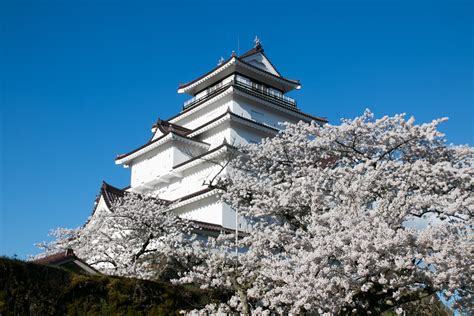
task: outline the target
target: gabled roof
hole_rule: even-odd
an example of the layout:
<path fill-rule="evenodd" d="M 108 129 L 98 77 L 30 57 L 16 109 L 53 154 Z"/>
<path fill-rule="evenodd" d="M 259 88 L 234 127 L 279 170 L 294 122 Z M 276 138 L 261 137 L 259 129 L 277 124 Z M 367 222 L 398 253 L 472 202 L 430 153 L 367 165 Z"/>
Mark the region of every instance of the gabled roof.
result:
<path fill-rule="evenodd" d="M 261 44 L 257 42 L 256 46 L 251 49 L 238 57 L 241 61 L 248 61 L 255 55 L 261 55 L 269 65 L 276 74 L 280 77 L 282 77 L 281 73 L 280 73 L 267 56 L 265 55 L 264 50 Z"/>
<path fill-rule="evenodd" d="M 158 118 L 156 122 L 153 124 L 152 129 L 152 135 L 148 142 L 150 142 L 162 136 L 171 132 L 175 132 L 174 133 L 185 137 L 188 133 L 189 135 L 190 130 L 182 126 L 177 125 L 172 123 L 167 120 L 163 120 L 159 118 Z"/>
<path fill-rule="evenodd" d="M 156 123 L 151 127 L 159 130 L 164 134 L 171 132 L 174 132 L 180 135 L 185 136 L 190 133 L 191 130 L 179 125 L 171 123 L 169 121 L 158 119 Z"/>

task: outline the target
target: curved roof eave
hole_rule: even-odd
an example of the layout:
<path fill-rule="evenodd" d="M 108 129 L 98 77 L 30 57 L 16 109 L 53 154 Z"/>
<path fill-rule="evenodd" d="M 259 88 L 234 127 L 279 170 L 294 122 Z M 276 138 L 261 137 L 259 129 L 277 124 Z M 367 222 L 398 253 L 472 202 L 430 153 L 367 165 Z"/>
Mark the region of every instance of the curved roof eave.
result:
<path fill-rule="evenodd" d="M 185 84 L 180 85 L 178 88 L 178 93 L 186 93 L 190 92 L 193 88 L 204 82 L 208 80 L 232 65 L 240 63 L 247 68 L 259 73 L 263 74 L 277 81 L 283 82 L 290 86 L 294 89 L 301 89 L 301 84 L 299 80 L 289 79 L 282 76 L 278 76 L 244 61 L 241 57 L 232 56 L 232 57 L 203 75 Z"/>

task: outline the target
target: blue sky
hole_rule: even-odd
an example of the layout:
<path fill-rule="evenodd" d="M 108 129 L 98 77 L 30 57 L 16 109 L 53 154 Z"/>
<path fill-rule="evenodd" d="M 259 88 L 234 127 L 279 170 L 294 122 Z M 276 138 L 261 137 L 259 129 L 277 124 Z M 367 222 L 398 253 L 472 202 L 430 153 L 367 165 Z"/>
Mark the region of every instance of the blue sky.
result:
<path fill-rule="evenodd" d="M 177 84 L 189 81 L 214 67 L 221 56 L 228 58 L 233 50 L 242 52 L 252 47 L 255 34 L 260 37 L 266 53 L 281 72 L 288 77 L 302 80 L 302 90 L 291 93 L 303 111 L 328 118 L 335 124 L 342 117 L 354 117 L 370 107 L 378 116 L 405 112 L 423 122 L 447 115 L 450 119 L 442 128 L 450 142 L 473 144 L 473 66 L 473 7 L 471 1 L 261 1 L 196 1 L 152 2 L 136 1 L 4 1 L 0 3 L 0 126 L 0 255 L 17 255 L 23 258 L 37 252 L 33 244 L 46 239 L 48 230 L 55 227 L 75 227 L 81 225 L 90 214 L 102 180 L 120 187 L 129 185 L 129 171 L 113 164 L 115 156 L 143 144 L 150 135 L 150 127 L 158 117 L 165 119 L 177 113 L 187 97 L 176 93 Z"/>

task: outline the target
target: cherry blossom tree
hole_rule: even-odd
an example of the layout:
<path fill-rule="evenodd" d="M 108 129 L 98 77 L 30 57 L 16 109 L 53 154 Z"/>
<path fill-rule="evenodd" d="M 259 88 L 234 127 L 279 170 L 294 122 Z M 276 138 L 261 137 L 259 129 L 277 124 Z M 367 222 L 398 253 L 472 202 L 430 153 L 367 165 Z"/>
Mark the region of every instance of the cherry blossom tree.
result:
<path fill-rule="evenodd" d="M 89 263 L 107 273 L 153 279 L 161 273 L 164 261 L 175 260 L 183 272 L 178 282 L 199 284 L 202 288 L 214 288 L 235 293 L 230 301 L 203 311 L 240 312 L 245 315 L 253 313 L 373 314 L 392 309 L 402 314 L 405 305 L 439 293 L 455 300 L 458 307 L 472 312 L 472 214 L 474 207 L 474 149 L 467 146 L 449 146 L 437 128 L 443 119 L 420 125 L 402 115 L 375 119 L 370 112 L 352 120 L 343 120 L 340 125 L 288 124 L 285 130 L 273 138 L 239 148 L 239 154 L 224 164 L 226 172 L 211 185 L 222 191 L 222 199 L 247 219 L 247 227 L 236 236 L 223 233 L 217 237 L 197 238 L 192 232 L 193 224 L 166 211 L 168 205 L 155 199 L 127 193 L 113 208 L 113 212 L 96 213 L 86 226 L 72 230 L 60 229 L 55 231 L 56 241 L 41 245 L 49 250 L 71 248 Z"/>
<path fill-rule="evenodd" d="M 77 255 L 102 272 L 107 274 L 137 277 L 147 279 L 155 279 L 159 278 L 172 260 L 174 264 L 183 264 L 183 269 L 187 269 L 188 260 L 198 256 L 193 255 L 192 245 L 194 241 L 193 224 L 166 211 L 168 203 L 154 198 L 130 193 L 126 193 L 123 198 L 117 199 L 109 210 L 100 209 L 95 212 L 84 226 L 74 229 L 57 228 L 50 234 L 55 238 L 52 242 L 39 244 L 38 247 L 45 249 L 47 253 L 52 253 L 69 248 L 73 249 Z M 179 257 L 181 261 L 175 261 Z"/>
<path fill-rule="evenodd" d="M 474 209 L 474 150 L 467 146 L 448 146 L 437 128 L 444 119 L 436 120 L 428 124 L 416 125 L 413 118 L 406 120 L 404 115 L 375 119 L 368 110 L 361 117 L 342 121 L 341 125 L 289 124 L 284 131 L 274 138 L 241 148 L 241 155 L 230 163 L 230 172 L 215 185 L 223 191 L 222 198 L 248 220 L 250 229 L 235 242 L 234 236 L 222 235 L 210 241 L 213 251 L 180 281 L 198 283 L 205 287 L 227 289 L 237 293 L 225 308 L 246 314 L 268 312 L 287 313 L 346 314 L 379 313 L 390 309 L 402 314 L 404 305 L 440 293 L 447 298 L 454 297 L 457 306 L 469 311 L 472 298 L 472 213 Z M 235 246 L 241 250 L 238 256 L 232 253 Z"/>

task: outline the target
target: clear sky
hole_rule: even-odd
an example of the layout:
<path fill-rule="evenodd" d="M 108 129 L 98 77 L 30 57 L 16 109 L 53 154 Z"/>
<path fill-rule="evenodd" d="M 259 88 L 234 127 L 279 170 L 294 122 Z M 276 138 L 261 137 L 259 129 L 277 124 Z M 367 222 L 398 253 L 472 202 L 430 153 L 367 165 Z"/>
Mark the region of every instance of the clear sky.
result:
<path fill-rule="evenodd" d="M 450 119 L 442 128 L 450 142 L 474 144 L 473 121 L 473 6 L 472 1 L 288 1 L 169 1 L 77 1 L 1 0 L 0 5 L 0 135 L 0 255 L 17 255 L 22 258 L 37 252 L 33 244 L 46 239 L 48 230 L 55 227 L 75 227 L 83 224 L 90 214 L 102 180 L 120 187 L 129 185 L 129 170 L 114 165 L 115 156 L 140 146 L 150 137 L 150 127 L 158 117 L 165 119 L 177 113 L 187 97 L 176 93 L 177 84 L 189 81 L 214 67 L 221 56 L 228 58 L 233 50 L 243 52 L 252 47 L 255 34 L 260 37 L 266 53 L 284 76 L 302 81 L 302 90 L 291 93 L 302 110 L 315 115 L 328 117 L 331 123 L 337 123 L 341 117 L 354 117 L 369 108 L 379 116 L 404 112 L 424 122 L 447 115 Z"/>

